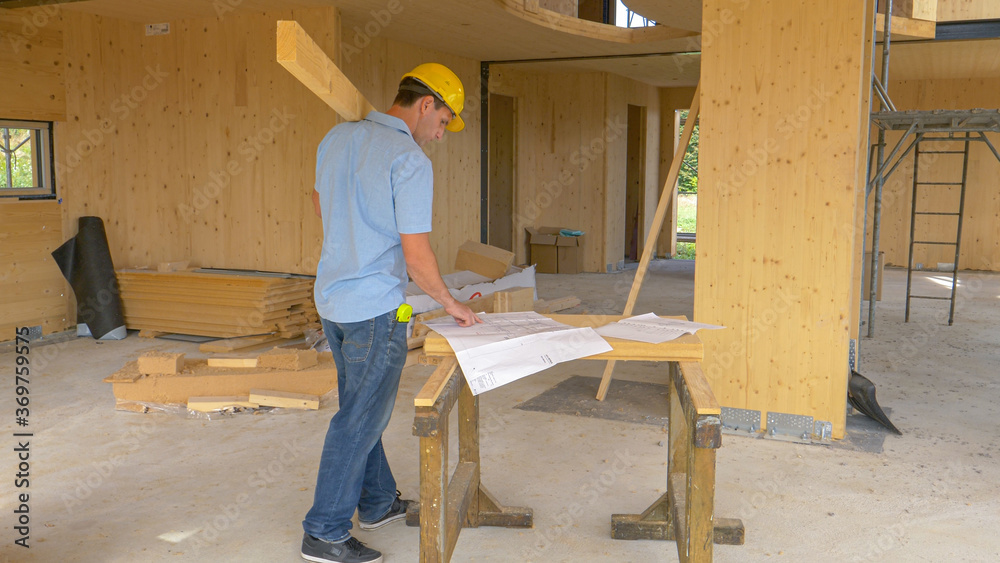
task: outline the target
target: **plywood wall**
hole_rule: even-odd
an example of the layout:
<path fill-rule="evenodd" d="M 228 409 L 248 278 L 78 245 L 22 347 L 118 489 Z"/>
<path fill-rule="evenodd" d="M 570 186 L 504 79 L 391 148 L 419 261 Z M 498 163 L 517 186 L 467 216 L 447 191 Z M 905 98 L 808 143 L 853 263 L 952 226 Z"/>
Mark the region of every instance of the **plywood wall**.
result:
<path fill-rule="evenodd" d="M 13 340 L 15 327 L 41 325 L 44 334 L 60 331 L 72 325 L 68 286 L 50 255 L 62 242 L 61 208 L 56 201 L 35 202 L 4 198 L 0 200 L 0 342 Z M 63 23 L 58 10 L 50 6 L 18 11 L 0 10 L 0 118 L 24 120 L 63 120 L 66 114 L 63 49 Z"/>
<path fill-rule="evenodd" d="M 519 264 L 529 261 L 524 228 L 535 226 L 551 226 L 578 229 L 587 232 L 584 265 L 585 271 L 603 271 L 604 190 L 606 138 L 616 133 L 604 127 L 605 83 L 602 73 L 535 73 L 494 66 L 491 70 L 489 86 L 491 92 L 517 98 L 516 181 L 514 199 L 514 251 Z M 619 135 L 624 143 L 624 130 Z"/>
<path fill-rule="evenodd" d="M 658 183 L 662 187 L 666 181 L 676 149 L 676 111 L 690 108 L 695 88 L 662 88 L 660 92 L 660 142 Z M 656 256 L 672 256 L 676 254 L 676 224 L 677 218 L 676 197 L 672 197 L 664 223 L 661 228 L 656 250 Z"/>
<path fill-rule="evenodd" d="M 517 98 L 517 142 L 514 226 L 516 260 L 523 263 L 529 259 L 524 227 L 551 226 L 578 229 L 586 232 L 584 270 L 591 272 L 614 271 L 622 266 L 624 242 L 623 218 L 625 201 L 627 109 L 629 104 L 647 107 L 646 176 L 646 230 L 650 224 L 657 197 L 657 160 L 659 152 L 659 111 L 656 89 L 627 79 L 602 73 L 570 73 L 534 72 L 499 65 L 492 67 L 489 86 L 491 92 Z"/>
<path fill-rule="evenodd" d="M 68 121 L 56 127 L 58 176 L 64 188 L 67 224 L 85 214 L 105 217 L 112 254 L 117 266 L 148 266 L 164 261 L 189 259 L 204 266 L 314 273 L 320 250 L 321 224 L 312 207 L 316 146 L 338 119 L 336 114 L 275 62 L 275 26 L 278 19 L 296 19 L 326 51 L 339 60 L 346 73 L 377 108 L 388 108 L 400 76 L 418 63 L 433 59 L 450 65 L 468 85 L 466 130 L 429 149 L 435 170 L 435 230 L 431 239 L 443 268 L 449 269 L 458 246 L 468 238 L 478 238 L 478 63 L 388 41 L 375 34 L 357 33 L 367 22 L 340 23 L 337 11 L 331 8 L 263 13 L 233 11 L 220 18 L 174 21 L 169 35 L 146 37 L 140 23 L 67 12 L 66 56 Z"/>
<path fill-rule="evenodd" d="M 960 269 L 1000 271 L 1000 238 L 997 225 L 1000 221 L 1000 163 L 983 143 L 973 143 L 971 147 L 961 249 Z M 899 109 L 963 109 L 1000 107 L 1000 78 L 980 79 L 930 80 L 895 82 L 889 87 L 893 100 Z M 884 188 L 880 248 L 885 253 L 886 264 L 906 267 L 908 251 L 913 173 L 913 158 L 909 155 Z M 920 158 L 919 181 L 957 182 L 962 179 L 962 155 L 928 154 Z M 959 199 L 958 187 L 921 186 L 917 205 L 919 211 L 957 212 Z M 956 239 L 957 218 L 942 216 L 918 216 L 916 230 L 920 240 L 945 241 Z M 913 264 L 921 263 L 926 268 L 935 268 L 937 263 L 954 263 L 954 248 L 937 245 L 915 245 Z M 961 143 L 924 143 L 921 150 L 962 150 Z M 988 134 L 995 147 L 1000 147 L 1000 135 Z M 890 134 L 888 143 L 893 147 L 900 134 Z"/>
<path fill-rule="evenodd" d="M 952 21 L 994 19 L 1000 18 L 1000 3 L 995 0 L 938 0 L 937 13 L 937 21 Z"/>
<path fill-rule="evenodd" d="M 2 80 L 0 87 L 0 118 L 50 121 L 65 119 L 66 107 L 64 81 L 63 36 L 63 24 L 59 9 L 50 6 L 21 10 L 0 10 L 0 76 Z"/>
<path fill-rule="evenodd" d="M 0 202 L 0 342 L 14 340 L 16 328 L 41 326 L 44 334 L 60 331 L 72 325 L 73 321 L 68 313 L 69 287 L 50 254 L 63 243 L 63 236 L 60 204 L 55 201 L 32 202 Z"/>
<path fill-rule="evenodd" d="M 623 268 L 623 252 L 625 237 L 625 215 L 627 172 L 627 143 L 628 105 L 644 107 L 646 115 L 644 153 L 641 157 L 646 161 L 643 185 L 644 200 L 638 247 L 640 256 L 649 231 L 659 198 L 658 165 L 660 157 L 660 109 L 658 92 L 656 88 L 614 75 L 607 74 L 606 121 L 607 126 L 620 134 L 608 137 L 605 173 L 605 236 L 606 244 L 604 260 L 605 272 Z"/>
<path fill-rule="evenodd" d="M 864 3 L 797 4 L 785 2 L 750 3 L 740 7 L 726 0 L 705 0 L 704 23 L 730 21 L 703 50 L 698 231 L 694 311 L 695 320 L 728 327 L 700 334 L 706 346 L 705 372 L 721 405 L 760 411 L 806 415 L 833 423 L 835 438 L 844 435 L 851 311 L 857 306 L 852 298 L 858 197 L 858 176 L 865 159 L 858 142 L 867 126 L 867 108 L 863 105 L 868 15 Z M 730 9 L 735 17 L 722 18 Z"/>

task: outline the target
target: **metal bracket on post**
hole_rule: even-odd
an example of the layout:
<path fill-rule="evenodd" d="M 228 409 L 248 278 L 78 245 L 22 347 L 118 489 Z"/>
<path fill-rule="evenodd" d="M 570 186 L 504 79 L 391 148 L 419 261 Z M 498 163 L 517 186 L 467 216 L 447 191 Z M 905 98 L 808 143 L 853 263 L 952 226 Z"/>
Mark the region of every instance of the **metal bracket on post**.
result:
<path fill-rule="evenodd" d="M 815 430 L 815 425 L 813 417 L 804 415 L 796 415 L 783 413 L 767 412 L 767 431 L 764 437 L 779 440 L 809 443 Z"/>
<path fill-rule="evenodd" d="M 757 410 L 725 407 L 721 407 L 721 419 L 723 432 L 727 433 L 756 435 L 761 429 L 761 412 Z"/>

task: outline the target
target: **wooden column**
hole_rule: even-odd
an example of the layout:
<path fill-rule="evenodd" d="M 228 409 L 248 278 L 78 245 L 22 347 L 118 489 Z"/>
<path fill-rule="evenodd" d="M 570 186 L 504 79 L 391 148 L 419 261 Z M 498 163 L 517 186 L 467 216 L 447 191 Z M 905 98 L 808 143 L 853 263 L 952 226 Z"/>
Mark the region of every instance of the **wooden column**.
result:
<path fill-rule="evenodd" d="M 772 0 L 744 3 L 727 0 L 704 0 L 701 100 L 702 106 L 697 252 L 694 314 L 696 321 L 726 325 L 726 330 L 703 332 L 706 374 L 721 405 L 761 411 L 764 422 L 768 411 L 808 416 L 832 422 L 835 439 L 844 435 L 851 318 L 857 303 L 852 297 L 852 281 L 857 274 L 854 257 L 859 228 L 859 171 L 864 167 L 870 42 L 870 8 L 863 2 L 802 3 Z"/>

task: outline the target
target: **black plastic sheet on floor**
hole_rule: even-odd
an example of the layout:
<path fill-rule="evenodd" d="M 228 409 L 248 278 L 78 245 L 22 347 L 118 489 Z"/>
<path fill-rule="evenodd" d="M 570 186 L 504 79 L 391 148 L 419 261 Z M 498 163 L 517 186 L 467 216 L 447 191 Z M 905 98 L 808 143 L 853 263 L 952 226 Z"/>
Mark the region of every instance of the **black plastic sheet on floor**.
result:
<path fill-rule="evenodd" d="M 563 414 L 660 426 L 667 426 L 667 409 L 668 389 L 667 385 L 615 379 L 604 401 L 597 401 L 596 397 L 601 378 L 577 375 L 569 378 L 537 396 L 514 407 L 523 410 L 559 414 Z"/>

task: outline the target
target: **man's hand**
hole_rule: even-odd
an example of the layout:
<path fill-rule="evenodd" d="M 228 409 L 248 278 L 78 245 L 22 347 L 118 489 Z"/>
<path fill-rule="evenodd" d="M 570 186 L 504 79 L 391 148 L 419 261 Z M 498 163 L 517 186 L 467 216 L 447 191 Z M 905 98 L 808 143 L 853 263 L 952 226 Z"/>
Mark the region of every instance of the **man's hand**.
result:
<path fill-rule="evenodd" d="M 470 327 L 477 323 L 482 323 L 482 320 L 466 305 L 454 299 L 449 305 L 445 306 L 445 311 L 453 317 L 460 327 Z"/>

